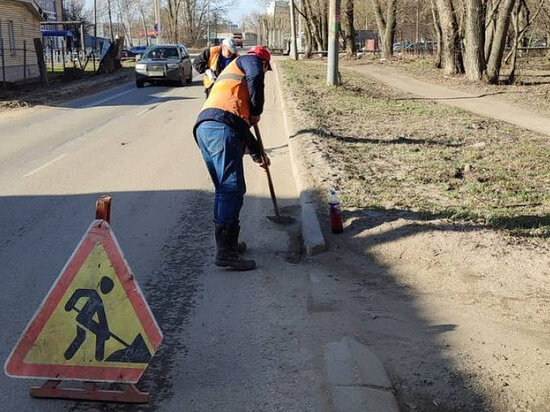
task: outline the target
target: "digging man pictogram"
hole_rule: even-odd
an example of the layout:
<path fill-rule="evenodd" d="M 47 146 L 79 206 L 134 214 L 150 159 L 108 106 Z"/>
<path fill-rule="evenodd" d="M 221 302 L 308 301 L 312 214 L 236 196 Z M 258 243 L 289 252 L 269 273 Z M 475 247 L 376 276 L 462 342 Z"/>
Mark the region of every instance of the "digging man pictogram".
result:
<path fill-rule="evenodd" d="M 68 312 L 74 310 L 78 312 L 76 320 L 82 326 L 77 326 L 77 333 L 74 339 L 65 352 L 65 359 L 70 360 L 75 354 L 84 342 L 87 336 L 86 329 L 94 334 L 96 343 L 95 354 L 95 360 L 100 361 L 104 360 L 105 348 L 105 342 L 111 337 L 102 299 L 96 290 L 92 289 L 77 289 L 72 295 L 65 305 L 65 310 Z M 105 295 L 111 292 L 115 284 L 109 277 L 102 277 L 99 285 L 101 293 Z M 76 307 L 77 302 L 84 297 L 88 299 L 80 311 Z M 93 319 L 97 315 L 97 321 Z"/>
<path fill-rule="evenodd" d="M 102 298 L 100 294 L 94 289 L 76 289 L 65 305 L 65 311 L 70 312 L 74 310 L 78 313 L 76 320 L 78 323 L 75 337 L 65 352 L 64 356 L 66 360 L 71 360 L 86 339 L 88 331 L 95 335 L 95 357 L 96 361 L 119 362 L 148 363 L 151 358 L 151 354 L 141 334 L 137 335 L 130 345 L 112 332 L 109 328 Z M 111 338 L 125 346 L 125 348 L 114 352 L 105 359 L 105 342 Z M 100 281 L 99 288 L 103 296 L 108 294 L 114 289 L 114 283 L 109 277 L 103 276 Z M 78 309 L 76 305 L 81 298 L 88 298 L 82 309 Z"/>

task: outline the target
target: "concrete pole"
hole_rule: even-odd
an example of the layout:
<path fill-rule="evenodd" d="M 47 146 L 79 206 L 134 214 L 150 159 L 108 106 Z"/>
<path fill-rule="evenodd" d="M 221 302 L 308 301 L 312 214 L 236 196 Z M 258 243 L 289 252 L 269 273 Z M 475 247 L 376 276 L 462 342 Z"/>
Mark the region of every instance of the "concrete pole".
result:
<path fill-rule="evenodd" d="M 329 7 L 329 30 L 328 49 L 327 72 L 327 85 L 339 85 L 338 72 L 338 41 L 340 29 L 340 10 L 341 0 L 330 0 Z"/>
<path fill-rule="evenodd" d="M 158 23 L 157 21 L 158 26 L 157 43 L 162 43 L 163 39 L 162 33 L 161 16 L 160 0 L 155 0 L 158 2 L 157 3 Z M 177 33 L 173 33 L 176 35 L 177 37 Z"/>
<path fill-rule="evenodd" d="M 93 12 L 94 24 L 94 50 L 96 49 L 97 45 L 96 46 L 97 36 L 97 0 L 94 0 L 94 8 Z"/>
<path fill-rule="evenodd" d="M 80 25 L 81 37 L 81 50 L 83 55 L 83 59 L 86 60 L 86 51 L 85 40 L 85 36 L 84 29 L 85 31 L 84 21 L 82 21 Z"/>
<path fill-rule="evenodd" d="M 160 31 L 158 6 L 158 0 L 154 0 L 154 24 L 153 28 L 156 29 L 155 38 L 155 42 L 156 44 L 160 44 L 159 41 L 159 31 Z"/>

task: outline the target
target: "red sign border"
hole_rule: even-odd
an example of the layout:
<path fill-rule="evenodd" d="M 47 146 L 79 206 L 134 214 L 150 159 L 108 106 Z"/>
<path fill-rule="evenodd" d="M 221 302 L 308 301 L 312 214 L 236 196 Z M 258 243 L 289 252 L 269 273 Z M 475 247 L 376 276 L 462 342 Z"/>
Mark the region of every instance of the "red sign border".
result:
<path fill-rule="evenodd" d="M 103 220 L 94 220 L 90 226 L 46 296 L 3 366 L 7 376 L 18 378 L 73 380 L 104 382 L 137 383 L 144 372 L 146 368 L 132 368 L 44 364 L 25 364 L 24 359 L 30 350 L 59 303 L 94 247 L 98 242 L 102 245 L 125 292 L 149 340 L 156 352 L 163 338 L 162 333 L 124 257 L 121 249 L 108 223 Z"/>

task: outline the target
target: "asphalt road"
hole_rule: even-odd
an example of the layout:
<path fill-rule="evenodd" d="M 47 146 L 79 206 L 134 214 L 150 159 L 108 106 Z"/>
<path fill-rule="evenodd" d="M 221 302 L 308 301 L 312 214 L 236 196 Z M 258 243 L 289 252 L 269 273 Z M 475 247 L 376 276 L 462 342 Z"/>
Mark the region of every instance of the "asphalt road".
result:
<path fill-rule="evenodd" d="M 139 386 L 153 394 L 149 409 L 162 410 L 211 410 L 315 410 L 312 392 L 318 375 L 303 367 L 309 356 L 293 344 L 304 321 L 304 306 L 292 291 L 308 280 L 297 265 L 299 224 L 281 229 L 264 217 L 272 213 L 264 172 L 246 158 L 248 192 L 243 211 L 243 235 L 250 248 L 249 256 L 257 260 L 259 269 L 245 273 L 226 272 L 213 266 L 212 186 L 190 131 L 204 99 L 199 80 L 191 86 L 182 88 L 148 87 L 137 89 L 130 83 L 54 107 L 42 107 L 0 114 L 0 254 L 2 286 L 0 291 L 1 359 L 5 360 L 93 218 L 95 199 L 105 192 L 113 195 L 112 227 L 164 334 L 164 341 Z M 271 79 L 268 83 L 267 107 L 261 124 L 273 164 L 272 170 L 281 204 L 297 214 L 297 196 L 285 147 L 280 105 Z M 0 398 L 4 409 L 21 411 L 98 409 L 98 405 L 58 400 L 34 400 L 27 395 L 32 382 L 0 375 Z"/>

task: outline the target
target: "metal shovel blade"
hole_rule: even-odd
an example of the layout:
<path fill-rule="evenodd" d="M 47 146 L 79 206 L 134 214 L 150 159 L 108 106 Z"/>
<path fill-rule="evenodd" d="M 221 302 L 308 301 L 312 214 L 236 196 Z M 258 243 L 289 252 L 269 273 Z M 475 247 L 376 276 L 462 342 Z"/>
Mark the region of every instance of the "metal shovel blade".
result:
<path fill-rule="evenodd" d="M 277 215 L 275 216 L 267 216 L 268 219 L 273 222 L 277 224 L 291 224 L 295 222 L 295 220 L 294 218 L 290 216 L 281 215 Z"/>

